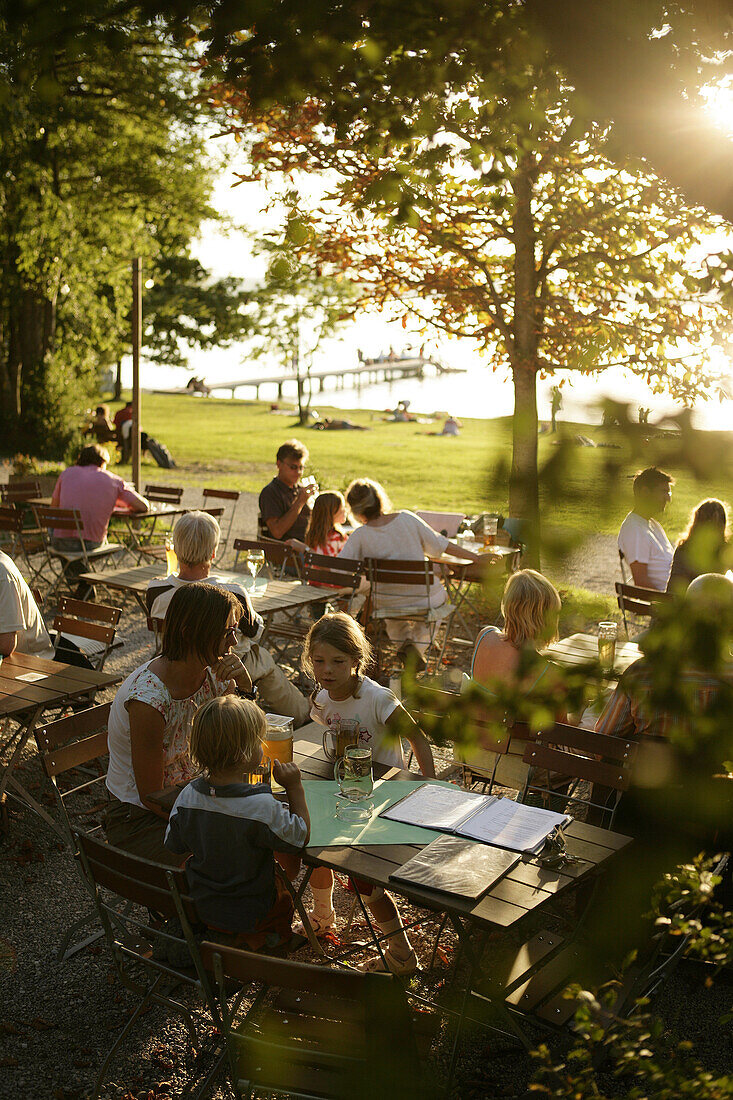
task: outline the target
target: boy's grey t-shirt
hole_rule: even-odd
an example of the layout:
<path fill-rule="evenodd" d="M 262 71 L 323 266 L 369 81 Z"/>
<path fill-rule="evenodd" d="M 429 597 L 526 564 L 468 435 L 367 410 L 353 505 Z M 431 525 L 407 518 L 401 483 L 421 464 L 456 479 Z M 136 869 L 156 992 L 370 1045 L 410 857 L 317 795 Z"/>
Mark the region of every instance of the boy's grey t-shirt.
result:
<path fill-rule="evenodd" d="M 251 932 L 268 913 L 276 901 L 274 851 L 297 852 L 303 847 L 307 834 L 306 822 L 275 799 L 268 785 L 231 784 L 214 788 L 205 778 L 198 778 L 185 787 L 174 803 L 164 841 L 167 848 L 176 853 L 192 852 L 185 866 L 191 895 L 201 920 L 212 927 L 231 932 Z"/>

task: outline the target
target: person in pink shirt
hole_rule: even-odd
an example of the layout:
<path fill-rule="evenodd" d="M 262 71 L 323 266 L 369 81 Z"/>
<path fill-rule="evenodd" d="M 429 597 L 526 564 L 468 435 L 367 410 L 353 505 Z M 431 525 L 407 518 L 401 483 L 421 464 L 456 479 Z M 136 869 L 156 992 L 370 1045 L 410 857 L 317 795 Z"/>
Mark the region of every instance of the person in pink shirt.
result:
<path fill-rule="evenodd" d="M 134 512 L 146 512 L 149 507 L 147 500 L 124 482 L 122 478 L 106 470 L 109 452 L 97 443 L 82 448 L 76 465 L 67 468 L 59 477 L 52 495 L 52 506 L 67 509 L 77 509 L 81 514 L 83 544 L 88 549 L 97 549 L 107 541 L 108 524 L 113 510 L 118 502 L 126 505 Z M 63 529 L 54 530 L 53 545 L 60 550 L 81 550 L 81 542 L 75 538 L 69 538 Z M 71 580 L 85 569 L 84 562 L 70 562 L 65 569 L 67 579 Z M 76 595 L 81 598 L 91 595 L 87 586 L 80 585 Z"/>

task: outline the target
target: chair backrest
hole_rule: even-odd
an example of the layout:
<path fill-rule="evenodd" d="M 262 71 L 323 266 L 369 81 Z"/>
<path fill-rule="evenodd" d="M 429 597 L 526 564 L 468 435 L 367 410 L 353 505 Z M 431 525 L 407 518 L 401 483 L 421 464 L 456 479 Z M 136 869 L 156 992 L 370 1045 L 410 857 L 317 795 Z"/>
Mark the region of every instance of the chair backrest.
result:
<path fill-rule="evenodd" d="M 624 614 L 628 613 L 646 617 L 651 617 L 655 612 L 655 605 L 672 600 L 671 594 L 652 589 L 616 582 L 615 586 L 618 607 Z"/>
<path fill-rule="evenodd" d="M 239 563 L 240 554 L 245 554 L 251 550 L 262 550 L 265 555 L 265 561 L 271 577 L 278 579 L 283 577 L 287 570 L 299 577 L 301 572 L 300 559 L 296 551 L 285 543 L 279 541 L 266 539 L 260 540 L 235 539 L 233 546 L 235 551 L 234 571 L 240 570 Z"/>
<path fill-rule="evenodd" d="M 610 827 L 621 795 L 629 786 L 629 769 L 637 748 L 635 741 L 598 733 L 578 727 L 558 723 L 553 727 L 538 733 L 533 743 L 527 745 L 523 759 L 530 769 L 522 798 L 532 793 L 543 794 L 566 803 L 586 805 L 594 818 L 593 823 Z M 568 790 L 560 793 L 552 785 L 552 775 L 574 781 Z M 590 792 L 584 793 L 580 783 L 591 784 Z"/>
<path fill-rule="evenodd" d="M 64 537 L 82 539 L 82 525 L 81 512 L 77 509 L 65 509 L 39 505 L 34 510 L 40 527 L 47 531 L 56 529 L 65 531 Z"/>
<path fill-rule="evenodd" d="M 428 588 L 435 584 L 440 583 L 435 571 L 434 563 L 428 560 L 386 559 L 366 558 L 365 563 L 370 584 L 374 586 L 385 585 L 405 585 Z"/>
<path fill-rule="evenodd" d="M 619 563 L 621 573 L 622 581 L 624 584 L 628 583 L 627 570 L 627 564 L 625 556 L 622 550 L 619 547 L 618 551 Z"/>
<path fill-rule="evenodd" d="M 83 795 L 103 794 L 106 769 L 101 768 L 96 776 L 88 771 L 78 772 L 79 769 L 108 755 L 107 727 L 111 703 L 105 703 L 37 727 L 34 732 L 44 772 L 51 781 L 64 827 L 70 842 L 76 827 L 71 820 L 79 815 L 86 816 L 91 812 Z M 98 825 L 87 831 L 95 831 L 102 827 Z"/>
<path fill-rule="evenodd" d="M 362 563 L 354 559 L 343 559 L 308 551 L 305 556 L 302 578 L 305 583 L 321 586 L 351 588 L 351 599 L 358 586 L 363 570 Z"/>
<path fill-rule="evenodd" d="M 2 506 L 0 509 L 0 531 L 9 532 L 15 534 L 20 534 L 23 529 L 23 514 L 12 506 Z"/>
<path fill-rule="evenodd" d="M 95 668 L 101 670 L 114 643 L 117 626 L 122 612 L 120 608 L 84 601 L 62 596 L 59 600 L 53 626 L 57 633 L 54 646 L 56 653 L 63 644 L 63 635 L 72 635 L 76 639 L 84 639 L 93 644 L 86 646 L 79 641 L 75 642 Z"/>
<path fill-rule="evenodd" d="M 180 504 L 184 490 L 182 487 L 148 485 L 145 486 L 144 495 L 149 501 L 153 501 L 176 505 Z"/>
<path fill-rule="evenodd" d="M 447 513 L 427 511 L 416 511 L 415 514 L 436 531 L 452 540 L 455 537 L 461 524 L 466 518 L 465 513 Z"/>
<path fill-rule="evenodd" d="M 257 1095 L 271 1091 L 296 1097 L 352 1097 L 359 1100 L 381 1096 L 399 1096 L 411 1100 L 425 1094 L 405 992 L 393 975 L 361 973 L 355 970 L 329 968 L 263 956 L 204 941 L 201 946 L 202 962 L 218 979 L 220 1012 L 225 1022 L 235 1080 Z M 226 980 L 241 984 L 258 983 L 266 988 L 258 999 L 258 1010 L 243 1021 L 233 1021 L 226 1005 Z"/>
<path fill-rule="evenodd" d="M 36 479 L 11 482 L 0 486 L 0 499 L 2 503 L 10 505 L 40 498 L 42 494 L 40 482 Z"/>

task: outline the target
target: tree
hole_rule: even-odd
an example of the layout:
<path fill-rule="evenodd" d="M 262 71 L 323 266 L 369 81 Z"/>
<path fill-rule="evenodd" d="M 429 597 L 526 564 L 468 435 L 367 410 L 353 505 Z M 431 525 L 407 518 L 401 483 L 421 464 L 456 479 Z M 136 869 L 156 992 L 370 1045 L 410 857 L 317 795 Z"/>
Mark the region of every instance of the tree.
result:
<path fill-rule="evenodd" d="M 133 18 L 114 17 L 112 4 L 97 3 L 98 27 L 84 22 L 73 3 L 56 15 L 72 27 L 55 48 L 39 38 L 30 18 L 16 26 L 6 10 L 0 49 L 0 269 L 0 423 L 3 441 L 12 448 L 43 448 L 49 456 L 62 454 L 74 435 L 81 414 L 95 392 L 99 368 L 118 360 L 129 341 L 130 257 L 140 254 L 156 285 L 146 320 L 154 353 L 180 356 L 177 341 L 181 335 L 204 343 L 237 335 L 241 291 L 232 282 L 214 284 L 190 256 L 190 244 L 203 219 L 218 216 L 208 203 L 214 171 L 205 149 L 202 119 L 212 114 L 198 99 L 194 55 L 155 27 Z"/>
<path fill-rule="evenodd" d="M 267 261 L 266 273 L 263 285 L 251 294 L 247 316 L 255 342 L 255 354 L 274 354 L 296 379 L 300 424 L 307 425 L 312 397 L 311 374 L 314 357 L 323 340 L 334 335 L 349 316 L 355 294 L 351 283 L 342 278 L 324 276 L 315 255 L 317 248 L 313 233 L 292 209 L 284 232 L 265 236 L 254 250 Z"/>
<path fill-rule="evenodd" d="M 478 339 L 495 364 L 511 369 L 515 392 L 514 439 L 509 495 L 509 512 L 527 521 L 535 562 L 539 551 L 536 379 L 563 367 L 593 373 L 619 363 L 678 397 L 692 398 L 710 388 L 714 376 L 707 364 L 707 341 L 723 335 L 725 313 L 701 260 L 696 269 L 685 258 L 720 222 L 699 209 L 686 206 L 677 192 L 641 164 L 619 165 L 605 156 L 605 131 L 583 117 L 573 94 L 526 31 L 514 4 L 494 6 L 494 20 L 503 23 L 505 39 L 499 48 L 489 27 L 485 36 L 494 43 L 492 71 L 479 71 L 461 50 L 454 80 L 449 69 L 427 100 L 416 101 L 407 89 L 402 98 L 402 58 L 396 60 L 397 79 L 392 81 L 392 58 L 384 55 L 372 66 L 384 87 L 375 119 L 403 118 L 400 138 L 380 129 L 357 89 L 350 89 L 356 105 L 347 128 L 345 110 L 311 98 L 289 106 L 253 109 L 246 89 L 219 84 L 213 96 L 230 108 L 233 129 L 246 139 L 253 168 L 246 178 L 290 177 L 295 172 L 329 172 L 330 196 L 313 215 L 319 231 L 303 245 L 326 270 L 343 272 L 358 288 L 360 305 L 380 306 L 389 302 L 446 333 Z"/>

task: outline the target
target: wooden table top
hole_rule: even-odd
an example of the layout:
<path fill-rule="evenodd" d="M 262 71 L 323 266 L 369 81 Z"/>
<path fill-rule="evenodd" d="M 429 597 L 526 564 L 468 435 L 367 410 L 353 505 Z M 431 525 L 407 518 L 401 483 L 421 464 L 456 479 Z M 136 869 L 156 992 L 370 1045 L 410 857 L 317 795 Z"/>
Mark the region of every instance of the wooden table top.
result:
<path fill-rule="evenodd" d="M 16 652 L 9 657 L 5 657 L 0 665 L 0 717 L 10 716 L 40 705 L 49 706 L 57 704 L 66 699 L 86 694 L 93 688 L 102 688 L 119 683 L 123 678 L 123 674 L 102 672 L 81 668 L 35 656 Z M 37 674 L 40 679 L 26 680 L 21 678 L 29 674 Z"/>
<path fill-rule="evenodd" d="M 418 906 L 442 912 L 447 911 L 488 928 L 506 928 L 516 924 L 531 912 L 581 879 L 598 872 L 603 865 L 631 842 L 631 838 L 574 820 L 565 831 L 569 853 L 579 858 L 581 862 L 565 866 L 559 871 L 541 867 L 536 856 L 524 855 L 513 869 L 493 886 L 477 903 L 438 891 L 424 890 L 406 883 L 391 881 L 389 875 L 421 849 L 422 845 L 395 845 L 307 848 L 304 854 L 306 862 L 324 865 L 340 873 L 353 875 L 402 895 Z M 293 756 L 305 779 L 332 778 L 333 766 L 326 758 L 320 746 L 309 741 L 299 741 L 296 733 Z M 374 765 L 375 778 L 419 779 L 416 773 Z"/>
<path fill-rule="evenodd" d="M 250 591 L 246 582 L 251 579 L 249 574 L 226 572 L 216 568 L 212 575 L 226 583 L 236 583 L 246 590 L 255 611 L 262 615 L 296 606 L 327 600 L 337 596 L 351 594 L 351 588 L 334 588 L 309 585 L 297 580 L 268 580 L 265 589 L 262 585 Z M 144 566 L 81 574 L 81 579 L 91 584 L 97 584 L 143 596 L 151 579 L 163 579 L 167 574 L 161 563 L 156 562 Z"/>
<path fill-rule="evenodd" d="M 544 656 L 561 666 L 570 668 L 598 662 L 598 637 L 592 634 L 577 633 L 555 642 L 541 651 Z M 639 646 L 635 643 L 618 639 L 616 643 L 614 673 L 621 675 L 631 664 L 642 656 Z"/>

